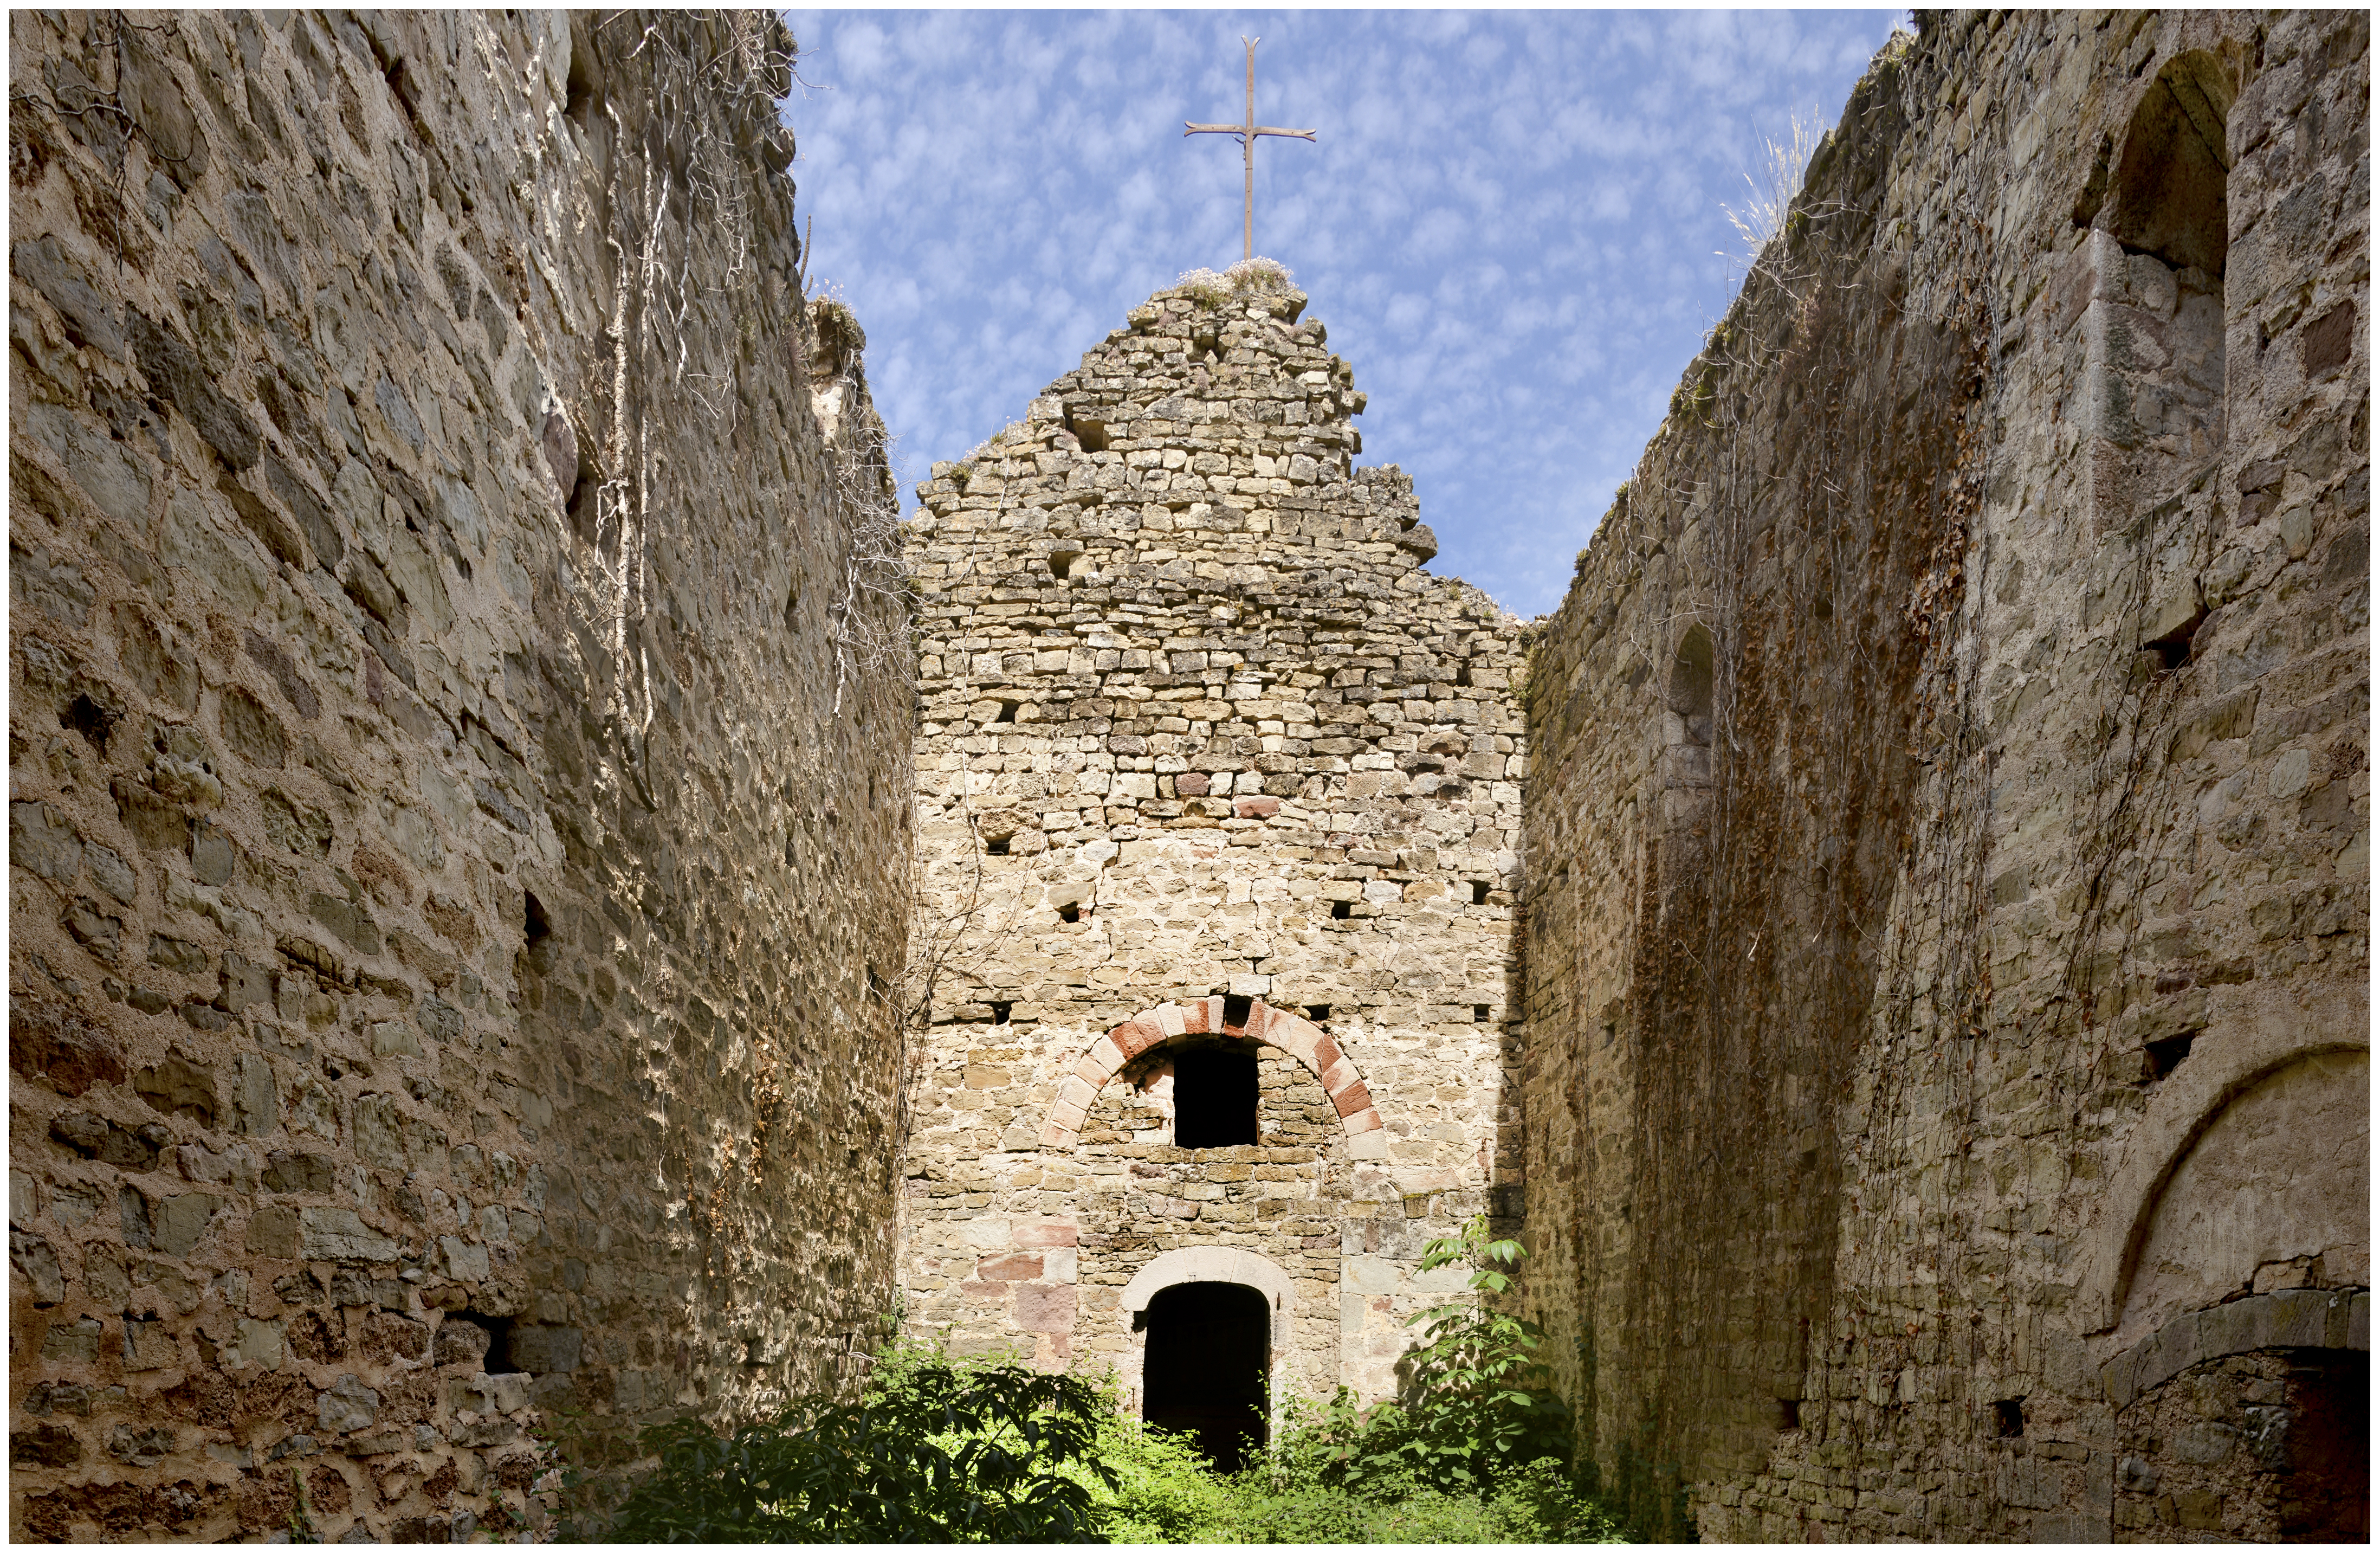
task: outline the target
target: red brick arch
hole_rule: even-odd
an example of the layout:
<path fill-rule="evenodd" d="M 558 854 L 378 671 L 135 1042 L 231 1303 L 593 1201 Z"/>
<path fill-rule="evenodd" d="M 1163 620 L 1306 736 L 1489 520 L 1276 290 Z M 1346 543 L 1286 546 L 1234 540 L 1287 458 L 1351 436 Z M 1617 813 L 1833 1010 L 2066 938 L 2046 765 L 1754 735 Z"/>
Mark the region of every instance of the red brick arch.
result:
<path fill-rule="evenodd" d="M 1345 1130 L 1351 1158 L 1385 1160 L 1390 1153 L 1379 1114 L 1355 1065 L 1319 1027 L 1292 1013 L 1253 1000 L 1244 1026 L 1227 1024 L 1225 998 L 1219 996 L 1160 1005 L 1134 1016 L 1092 1043 L 1061 1085 L 1038 1139 L 1044 1147 L 1072 1148 L 1097 1093 L 1128 1061 L 1176 1037 L 1213 1032 L 1262 1041 L 1292 1055 L 1316 1074 L 1332 1101 Z"/>

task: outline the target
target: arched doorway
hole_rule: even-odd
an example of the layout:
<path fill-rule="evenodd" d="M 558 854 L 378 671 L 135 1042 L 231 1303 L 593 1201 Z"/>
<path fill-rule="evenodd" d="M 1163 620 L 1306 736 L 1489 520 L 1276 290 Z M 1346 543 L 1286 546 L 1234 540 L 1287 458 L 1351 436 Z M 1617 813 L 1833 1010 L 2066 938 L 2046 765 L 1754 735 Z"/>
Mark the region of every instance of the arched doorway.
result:
<path fill-rule="evenodd" d="M 1273 1315 L 1270 1302 L 1257 1289 L 1238 1283 L 1191 1282 L 1160 1289 L 1148 1300 L 1143 1376 L 1144 1418 L 1148 1425 L 1191 1433 L 1203 1455 L 1223 1471 L 1236 1471 L 1267 1439 L 1268 1382 Z"/>

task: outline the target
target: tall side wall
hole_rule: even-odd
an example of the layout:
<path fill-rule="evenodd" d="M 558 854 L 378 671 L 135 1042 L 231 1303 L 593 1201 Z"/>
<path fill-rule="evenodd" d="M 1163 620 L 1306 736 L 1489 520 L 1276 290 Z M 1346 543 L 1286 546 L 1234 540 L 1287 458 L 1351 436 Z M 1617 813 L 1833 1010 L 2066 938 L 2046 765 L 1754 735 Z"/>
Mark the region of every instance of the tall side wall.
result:
<path fill-rule="evenodd" d="M 1651 1529 L 1730 1538 L 2315 1536 L 2320 1506 L 2352 1499 L 2328 1414 L 2368 1348 L 2368 22 L 2359 15 L 1931 16 L 1876 65 L 1595 540 L 1531 661 L 1524 937 L 1529 1286 L 1604 1485 Z M 2200 1415 L 2288 1449 L 2208 1452 L 2173 1421 Z"/>
<path fill-rule="evenodd" d="M 11 18 L 11 1520 L 18 1537 L 214 1538 L 280 1532 L 419 1540 L 516 1525 L 541 1458 L 528 1433 L 541 1415 L 599 1462 L 634 1422 L 686 1408 L 725 1412 L 833 1378 L 848 1338 L 890 1304 L 897 1039 L 889 994 L 904 962 L 909 771 L 906 671 L 867 647 L 895 621 L 846 580 L 888 565 L 892 503 L 847 316 L 803 309 L 779 96 L 790 42 L 774 24 L 557 14 L 18 14 Z"/>

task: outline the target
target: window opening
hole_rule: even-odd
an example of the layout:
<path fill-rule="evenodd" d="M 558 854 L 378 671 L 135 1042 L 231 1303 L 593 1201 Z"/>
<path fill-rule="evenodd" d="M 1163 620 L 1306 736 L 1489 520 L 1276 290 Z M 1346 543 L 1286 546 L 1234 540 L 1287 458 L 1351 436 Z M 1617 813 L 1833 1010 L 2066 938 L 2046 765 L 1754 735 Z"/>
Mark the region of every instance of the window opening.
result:
<path fill-rule="evenodd" d="M 2148 1042 L 2145 1048 L 2148 1080 L 2160 1080 L 2172 1073 L 2190 1055 L 2194 1040 L 2195 1031 Z"/>
<path fill-rule="evenodd" d="M 1490 1021 L 1492 1005 L 1484 1003 L 1477 1003 L 1473 1006 L 1474 1024 L 1486 1024 Z"/>
<path fill-rule="evenodd" d="M 996 723 L 1012 723 L 1017 721 L 1017 713 L 1022 702 L 1018 700 L 1002 698 L 999 703 L 999 709 L 991 721 Z"/>
<path fill-rule="evenodd" d="M 1260 1292 L 1242 1284 L 1198 1282 L 1170 1286 L 1153 1295 L 1147 1312 L 1147 1344 L 1143 1367 L 1144 1421 L 1154 1427 L 1188 1433 L 1198 1451 L 1220 1471 L 1236 1472 L 1268 1439 L 1266 1407 L 1271 1319 L 1270 1305 Z"/>
<path fill-rule="evenodd" d="M 1259 1138 L 1257 1063 L 1254 1053 L 1218 1047 L 1184 1049 L 1174 1055 L 1175 1146 L 1194 1149 L 1257 1144 Z"/>
<path fill-rule="evenodd" d="M 1473 904 L 1487 904 L 1490 888 L 1489 882 L 1483 880 L 1471 881 L 1471 897 Z"/>
<path fill-rule="evenodd" d="M 1327 1022 L 1330 1017 L 1332 1006 L 1328 1003 L 1318 1003 L 1305 1006 L 1305 1018 L 1318 1025 Z"/>
<path fill-rule="evenodd" d="M 1998 1400 L 1992 1403 L 1996 1437 L 1999 1439 L 2019 1439 L 2024 1435 L 2023 1398 Z"/>
<path fill-rule="evenodd" d="M 1010 1024 L 1013 1001 L 990 1001 L 994 1025 L 1005 1025 Z"/>
<path fill-rule="evenodd" d="M 468 1309 L 451 1312 L 444 1319 L 446 1324 L 466 1323 L 482 1329 L 488 1336 L 487 1347 L 482 1357 L 480 1369 L 488 1375 L 516 1374 L 522 1368 L 514 1362 L 510 1353 L 510 1340 L 515 1319 L 511 1317 L 489 1315 Z"/>
<path fill-rule="evenodd" d="M 1678 648 L 1671 668 L 1665 715 L 1666 819 L 1670 832 L 1701 831 L 1712 779 L 1711 755 L 1715 650 L 1710 632 L 1699 625 L 1688 631 Z"/>
<path fill-rule="evenodd" d="M 1334 919 L 1346 919 L 1351 917 L 1352 905 L 1348 901 L 1342 900 L 1332 902 L 1330 907 L 1330 917 Z"/>

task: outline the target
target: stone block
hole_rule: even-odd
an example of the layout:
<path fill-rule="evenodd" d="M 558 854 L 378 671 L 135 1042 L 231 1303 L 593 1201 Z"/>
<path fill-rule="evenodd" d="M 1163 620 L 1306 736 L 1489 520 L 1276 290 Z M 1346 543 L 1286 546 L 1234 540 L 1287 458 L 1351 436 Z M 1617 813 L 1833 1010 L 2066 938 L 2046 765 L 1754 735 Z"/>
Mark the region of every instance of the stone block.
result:
<path fill-rule="evenodd" d="M 1047 1334 L 1069 1334 L 1074 1331 L 1076 1315 L 1076 1288 L 1072 1285 L 1022 1284 L 1014 1286 L 1014 1319 L 1020 1331 Z"/>
<path fill-rule="evenodd" d="M 309 1259 L 326 1261 L 394 1261 L 399 1250 L 395 1242 L 365 1224 L 354 1210 L 341 1208 L 306 1208 L 299 1212 L 303 1254 Z"/>

